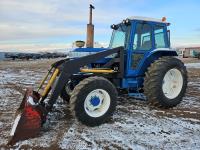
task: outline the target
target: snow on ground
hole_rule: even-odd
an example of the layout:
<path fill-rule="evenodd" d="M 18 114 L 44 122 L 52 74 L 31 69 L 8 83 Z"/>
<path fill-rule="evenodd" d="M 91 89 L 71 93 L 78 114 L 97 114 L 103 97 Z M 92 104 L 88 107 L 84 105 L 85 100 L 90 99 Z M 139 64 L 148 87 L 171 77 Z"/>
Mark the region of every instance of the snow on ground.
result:
<path fill-rule="evenodd" d="M 187 68 L 196 68 L 200 69 L 200 63 L 187 63 L 185 64 Z"/>
<path fill-rule="evenodd" d="M 174 108 L 166 110 L 148 106 L 146 102 L 137 100 L 130 98 L 119 98 L 117 109 L 113 117 L 106 123 L 98 127 L 88 127 L 76 121 L 76 119 L 71 116 L 67 103 L 63 101 L 59 98 L 54 108 L 53 112 L 50 113 L 48 117 L 49 118 L 38 137 L 24 141 L 19 142 L 11 148 L 16 149 L 27 149 L 31 148 L 38 149 L 137 149 L 141 150 L 146 149 L 200 149 L 200 139 L 199 141 L 200 132 L 200 69 L 195 69 L 189 68 L 189 80 L 187 93 L 181 104 Z M 36 88 L 42 76 L 44 76 L 48 64 L 38 67 L 37 68 L 37 63 L 32 70 L 30 66 L 21 68 L 11 67 L 5 68 L 0 66 L 0 144 L 0 148 L 6 148 L 6 145 L 11 127 L 14 118 L 14 114 L 20 103 L 23 96 L 22 94 L 26 87 L 33 86 Z"/>

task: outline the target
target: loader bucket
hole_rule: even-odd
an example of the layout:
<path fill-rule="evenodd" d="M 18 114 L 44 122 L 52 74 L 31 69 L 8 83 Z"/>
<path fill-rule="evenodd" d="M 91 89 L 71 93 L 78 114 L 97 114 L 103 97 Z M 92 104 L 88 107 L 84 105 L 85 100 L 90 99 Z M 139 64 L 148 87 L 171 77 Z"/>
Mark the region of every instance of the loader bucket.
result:
<path fill-rule="evenodd" d="M 40 109 L 42 108 L 35 104 L 39 101 L 40 97 L 40 95 L 36 92 L 31 89 L 27 89 L 27 90 L 21 103 L 21 104 L 16 113 L 15 121 L 14 121 L 12 129 L 10 134 L 10 138 L 8 142 L 8 145 L 13 145 L 17 142 L 21 140 L 27 140 L 25 139 L 36 137 L 39 132 L 42 124 L 42 120 L 44 115 L 42 110 Z"/>

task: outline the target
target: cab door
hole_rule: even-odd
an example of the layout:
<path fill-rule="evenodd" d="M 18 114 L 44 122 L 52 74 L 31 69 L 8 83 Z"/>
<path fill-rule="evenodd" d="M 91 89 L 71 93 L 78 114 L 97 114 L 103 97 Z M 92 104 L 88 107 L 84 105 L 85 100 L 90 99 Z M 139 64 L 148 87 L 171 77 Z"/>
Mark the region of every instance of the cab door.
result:
<path fill-rule="evenodd" d="M 143 64 L 145 60 L 145 56 L 152 50 L 154 46 L 153 35 L 153 26 L 150 22 L 138 21 L 134 23 L 132 29 L 133 27 L 132 38 L 131 43 L 132 43 L 130 48 L 129 49 L 129 54 L 127 68 L 128 66 L 127 75 L 132 77 L 137 76 L 138 76 L 138 74 L 142 64 Z"/>

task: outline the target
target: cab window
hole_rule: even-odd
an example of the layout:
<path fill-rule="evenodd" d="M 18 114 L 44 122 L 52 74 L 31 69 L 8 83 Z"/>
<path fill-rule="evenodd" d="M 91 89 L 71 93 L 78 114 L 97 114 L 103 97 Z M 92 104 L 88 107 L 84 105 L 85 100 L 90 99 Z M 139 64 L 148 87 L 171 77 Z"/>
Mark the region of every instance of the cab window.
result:
<path fill-rule="evenodd" d="M 127 48 L 129 43 L 128 43 L 130 35 L 131 26 L 127 26 L 123 24 L 120 24 L 118 28 L 119 29 L 113 30 L 112 38 L 111 36 L 111 41 L 109 47 L 110 48 L 114 48 L 122 46 L 126 49 Z"/>
<path fill-rule="evenodd" d="M 164 27 L 162 26 L 155 26 L 154 32 L 155 36 L 155 47 L 158 48 L 166 48 L 166 44 L 167 45 L 165 40 L 165 36 Z"/>
<path fill-rule="evenodd" d="M 151 25 L 143 23 L 139 23 L 136 25 L 136 29 L 134 37 L 133 50 L 150 50 L 152 47 L 152 29 Z"/>

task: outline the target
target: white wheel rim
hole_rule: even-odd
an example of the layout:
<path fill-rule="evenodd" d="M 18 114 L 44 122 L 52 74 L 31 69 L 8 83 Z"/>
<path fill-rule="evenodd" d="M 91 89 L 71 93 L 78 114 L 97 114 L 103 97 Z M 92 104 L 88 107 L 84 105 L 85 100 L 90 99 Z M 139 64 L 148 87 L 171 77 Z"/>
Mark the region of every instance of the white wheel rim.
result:
<path fill-rule="evenodd" d="M 181 73 L 178 69 L 172 68 L 174 69 L 171 69 L 167 72 L 166 73 L 163 80 L 162 89 L 165 96 L 169 99 L 173 99 L 177 97 L 180 93 L 182 89 L 183 85 L 183 78 Z"/>
<path fill-rule="evenodd" d="M 87 96 L 84 103 L 84 109 L 87 114 L 92 117 L 95 117 L 96 118 L 101 116 L 105 114 L 108 110 L 110 106 L 111 99 L 110 96 L 107 91 L 106 91 L 102 89 L 98 89 L 91 91 Z"/>

